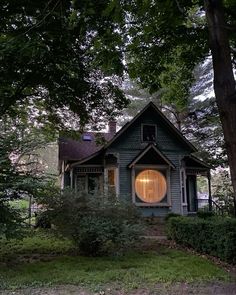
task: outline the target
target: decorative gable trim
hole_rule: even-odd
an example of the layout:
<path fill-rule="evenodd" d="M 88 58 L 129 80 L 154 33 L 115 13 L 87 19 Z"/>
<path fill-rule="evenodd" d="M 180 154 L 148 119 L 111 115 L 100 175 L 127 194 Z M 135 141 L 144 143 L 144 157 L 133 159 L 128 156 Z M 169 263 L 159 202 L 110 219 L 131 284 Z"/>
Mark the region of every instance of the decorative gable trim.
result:
<path fill-rule="evenodd" d="M 136 156 L 134 160 L 127 166 L 130 168 L 132 168 L 146 153 L 151 149 L 153 149 L 166 163 L 167 164 L 172 168 L 174 169 L 176 168 L 174 164 L 153 144 L 149 144 L 142 152 L 141 150 L 141 153 Z"/>
<path fill-rule="evenodd" d="M 119 137 L 139 118 L 148 108 L 153 108 L 161 118 L 164 122 L 176 135 L 179 139 L 179 140 L 190 148 L 191 152 L 196 152 L 197 150 L 195 146 L 189 142 L 177 128 L 171 123 L 161 111 L 157 108 L 153 102 L 151 102 L 148 104 L 128 123 L 121 128 L 116 134 L 104 147 L 105 148 L 107 148 Z"/>

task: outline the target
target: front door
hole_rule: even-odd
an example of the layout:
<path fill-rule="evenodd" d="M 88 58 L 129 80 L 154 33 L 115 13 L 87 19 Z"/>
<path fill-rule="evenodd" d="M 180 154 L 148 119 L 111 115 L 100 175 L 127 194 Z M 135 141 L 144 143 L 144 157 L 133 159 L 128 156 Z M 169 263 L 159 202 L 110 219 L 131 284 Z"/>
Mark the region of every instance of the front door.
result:
<path fill-rule="evenodd" d="M 187 195 L 188 212 L 196 212 L 197 210 L 197 190 L 196 179 L 196 175 L 187 175 L 186 181 Z"/>

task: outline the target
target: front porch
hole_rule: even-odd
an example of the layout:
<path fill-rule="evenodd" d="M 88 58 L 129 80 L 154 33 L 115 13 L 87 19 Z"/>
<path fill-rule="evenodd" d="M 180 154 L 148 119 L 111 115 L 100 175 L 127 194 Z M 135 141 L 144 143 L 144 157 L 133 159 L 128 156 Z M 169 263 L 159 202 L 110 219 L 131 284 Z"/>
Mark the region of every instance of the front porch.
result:
<path fill-rule="evenodd" d="M 108 196 L 112 195 L 119 198 L 128 200 L 139 207 L 144 217 L 151 217 L 151 216 L 163 218 L 171 212 L 183 215 L 195 215 L 198 210 L 206 209 L 212 211 L 210 167 L 194 156 L 187 156 L 182 159 L 179 169 L 153 145 L 149 145 L 137 156 L 133 160 L 130 164 L 122 169 L 120 166 L 119 155 L 115 154 L 104 154 L 104 160 L 96 161 L 96 164 L 88 163 L 74 163 L 68 166 L 70 173 L 70 187 L 80 193 L 84 193 L 99 196 L 103 195 Z M 207 179 L 208 190 L 205 196 L 204 200 L 198 198 L 197 180 L 200 175 Z M 125 171 L 127 177 L 124 183 L 124 177 L 120 175 Z M 119 193 L 125 190 L 127 194 Z"/>
<path fill-rule="evenodd" d="M 184 175 L 181 175 L 182 183 L 182 203 L 184 215 L 194 215 L 200 210 L 205 210 L 212 211 L 211 181 L 210 167 L 206 164 L 193 156 L 189 156 L 184 158 L 185 170 Z M 199 176 L 206 178 L 207 184 L 207 192 L 203 199 L 198 196 L 198 184 L 197 186 Z"/>

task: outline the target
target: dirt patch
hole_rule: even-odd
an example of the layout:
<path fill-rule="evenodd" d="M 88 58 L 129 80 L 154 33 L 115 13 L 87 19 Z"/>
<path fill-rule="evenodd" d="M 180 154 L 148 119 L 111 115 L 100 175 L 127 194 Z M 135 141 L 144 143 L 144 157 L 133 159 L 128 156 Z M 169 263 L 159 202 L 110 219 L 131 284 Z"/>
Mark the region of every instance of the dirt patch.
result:
<path fill-rule="evenodd" d="M 197 295 L 236 295 L 236 283 L 218 283 L 196 284 L 177 283 L 177 284 L 166 285 L 164 284 L 159 284 L 154 287 L 150 289 L 140 289 L 134 290 L 129 292 L 110 287 L 95 291 L 89 291 L 82 288 L 78 286 L 68 285 L 64 285 L 52 287 L 42 288 L 26 288 L 18 290 L 13 291 L 5 290 L 0 291 L 0 295 L 129 295 L 190 295 L 188 294 Z"/>

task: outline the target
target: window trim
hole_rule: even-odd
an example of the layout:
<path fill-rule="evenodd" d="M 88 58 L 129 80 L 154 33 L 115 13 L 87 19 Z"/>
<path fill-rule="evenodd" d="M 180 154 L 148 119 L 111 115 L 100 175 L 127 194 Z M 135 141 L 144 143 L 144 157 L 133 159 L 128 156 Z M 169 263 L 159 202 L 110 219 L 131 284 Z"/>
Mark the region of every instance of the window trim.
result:
<path fill-rule="evenodd" d="M 148 124 L 142 123 L 141 126 L 141 142 L 144 143 L 149 143 L 156 142 L 157 140 L 157 125 L 155 124 Z M 145 126 L 154 126 L 155 128 L 155 138 L 154 142 L 153 140 L 148 141 L 144 141 L 143 134 L 143 127 Z"/>
<path fill-rule="evenodd" d="M 187 177 L 185 168 L 181 167 L 183 168 L 180 168 L 180 186 L 181 196 L 181 200 L 182 206 L 187 206 L 187 196 L 186 179 Z M 183 194 L 183 190 L 181 189 L 184 189 L 184 196 Z"/>
<path fill-rule="evenodd" d="M 171 207 L 171 199 L 170 180 L 170 166 L 164 165 L 134 165 L 132 168 L 131 172 L 132 192 L 132 203 L 139 207 Z M 152 169 L 162 173 L 163 171 L 166 173 L 167 191 L 166 195 L 167 197 L 167 202 L 163 203 L 163 202 L 150 203 L 140 202 L 136 200 L 135 183 L 136 177 L 135 173 L 137 169 L 141 169 L 141 171 L 140 172 L 145 170 L 148 169 Z"/>
<path fill-rule="evenodd" d="M 150 202 L 146 201 L 144 197 L 137 188 L 137 181 L 139 178 L 140 174 L 144 173 L 148 171 L 150 171 L 155 172 L 156 176 L 161 177 L 164 182 L 164 187 L 165 187 L 161 195 L 158 196 L 158 204 L 160 202 L 166 197 L 167 193 L 167 180 L 166 175 L 164 175 L 163 171 L 158 170 L 154 169 L 145 169 L 139 172 L 137 171 L 135 179 L 135 191 L 136 195 L 142 202 L 150 204 L 157 203 L 157 202 Z M 156 196 L 156 193 L 154 193 L 154 196 Z M 156 182 L 156 179 L 155 180 Z"/>
<path fill-rule="evenodd" d="M 115 173 L 115 190 L 116 196 L 118 199 L 119 193 L 119 187 L 120 189 L 119 180 L 119 167 L 113 166 L 108 166 L 104 168 L 104 191 L 106 196 L 108 196 L 108 172 L 109 170 L 113 170 Z"/>
<path fill-rule="evenodd" d="M 78 192 L 77 179 L 78 176 L 85 176 L 85 191 L 83 191 L 87 194 L 89 194 L 88 180 L 89 174 L 97 174 L 99 175 L 98 179 L 100 183 L 100 192 L 102 195 L 103 191 L 103 176 L 102 178 L 103 174 L 100 172 L 96 172 L 88 173 L 78 172 L 80 173 L 75 173 L 75 191 Z"/>

